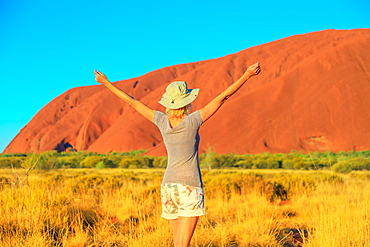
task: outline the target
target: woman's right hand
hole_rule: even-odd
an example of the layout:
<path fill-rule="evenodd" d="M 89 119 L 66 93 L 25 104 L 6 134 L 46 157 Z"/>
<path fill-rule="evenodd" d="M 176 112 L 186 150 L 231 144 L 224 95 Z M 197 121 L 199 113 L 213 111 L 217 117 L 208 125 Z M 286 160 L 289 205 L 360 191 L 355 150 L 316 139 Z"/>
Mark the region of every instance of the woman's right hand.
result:
<path fill-rule="evenodd" d="M 104 84 L 102 85 L 106 84 L 110 83 L 110 82 L 107 77 L 106 75 L 99 71 L 95 70 L 94 69 L 95 80 L 99 83 Z"/>

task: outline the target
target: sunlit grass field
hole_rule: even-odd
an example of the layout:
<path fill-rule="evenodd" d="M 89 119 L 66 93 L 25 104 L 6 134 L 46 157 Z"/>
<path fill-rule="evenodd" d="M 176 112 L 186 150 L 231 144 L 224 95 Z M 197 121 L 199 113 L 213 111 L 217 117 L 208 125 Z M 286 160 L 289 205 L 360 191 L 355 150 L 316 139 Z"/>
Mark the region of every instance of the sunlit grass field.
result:
<path fill-rule="evenodd" d="M 370 246 L 370 173 L 360 172 L 343 175 L 327 172 L 276 170 L 204 170 L 203 175 L 205 185 L 206 215 L 201 218 L 190 246 L 299 246 L 322 247 Z M 26 175 L 26 171 L 6 169 L 0 171 L 0 246 L 63 246 L 68 247 L 97 246 L 172 246 L 172 236 L 168 222 L 160 217 L 161 211 L 159 190 L 164 169 L 117 169 L 74 169 L 42 171 L 35 170 Z"/>

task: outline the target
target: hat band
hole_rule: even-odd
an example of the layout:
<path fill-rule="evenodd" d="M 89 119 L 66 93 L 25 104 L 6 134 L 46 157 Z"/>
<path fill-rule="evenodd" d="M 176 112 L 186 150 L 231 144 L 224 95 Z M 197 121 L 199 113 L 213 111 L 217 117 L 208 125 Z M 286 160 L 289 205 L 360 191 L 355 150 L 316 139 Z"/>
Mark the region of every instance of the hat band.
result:
<path fill-rule="evenodd" d="M 182 100 L 186 98 L 190 95 L 190 93 L 188 90 L 187 93 L 183 95 L 178 96 L 174 98 L 171 97 L 171 101 L 170 101 L 173 105 L 175 102 L 176 101 Z"/>

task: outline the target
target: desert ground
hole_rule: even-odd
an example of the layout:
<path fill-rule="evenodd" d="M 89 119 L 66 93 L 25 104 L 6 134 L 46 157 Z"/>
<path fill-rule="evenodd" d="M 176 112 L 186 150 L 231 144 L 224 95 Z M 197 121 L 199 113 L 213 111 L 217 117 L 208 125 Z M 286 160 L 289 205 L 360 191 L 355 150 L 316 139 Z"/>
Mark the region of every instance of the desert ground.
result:
<path fill-rule="evenodd" d="M 250 170 L 215 169 L 203 171 L 205 190 L 206 215 L 201 218 L 190 246 L 281 246 L 324 247 L 370 246 L 370 172 L 353 172 L 346 174 L 338 174 L 331 171 L 271 170 Z M 1 169 L 0 174 L 0 246 L 46 246 L 86 247 L 99 246 L 172 246 L 171 230 L 167 221 L 160 217 L 161 211 L 159 189 L 164 169 L 60 169 L 47 171 L 35 170 L 28 172 L 24 169 Z"/>

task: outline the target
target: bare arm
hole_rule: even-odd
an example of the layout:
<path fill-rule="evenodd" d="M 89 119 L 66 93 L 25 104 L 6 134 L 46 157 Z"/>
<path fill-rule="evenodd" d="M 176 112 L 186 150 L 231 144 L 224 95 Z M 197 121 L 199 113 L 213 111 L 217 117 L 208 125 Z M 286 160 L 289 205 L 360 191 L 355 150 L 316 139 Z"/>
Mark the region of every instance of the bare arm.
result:
<path fill-rule="evenodd" d="M 212 116 L 222 105 L 226 100 L 242 87 L 247 80 L 253 76 L 257 75 L 261 72 L 261 68 L 260 67 L 259 62 L 258 62 L 254 64 L 250 66 L 249 66 L 245 73 L 235 82 L 219 95 L 217 96 L 209 103 L 206 106 L 199 110 L 203 121 L 204 122 Z"/>
<path fill-rule="evenodd" d="M 104 74 L 100 72 L 95 70 L 94 73 L 96 78 L 94 79 L 98 82 L 104 85 L 105 86 L 116 95 L 131 106 L 146 118 L 152 122 L 154 121 L 154 115 L 155 111 L 126 93 L 112 84 Z"/>

